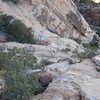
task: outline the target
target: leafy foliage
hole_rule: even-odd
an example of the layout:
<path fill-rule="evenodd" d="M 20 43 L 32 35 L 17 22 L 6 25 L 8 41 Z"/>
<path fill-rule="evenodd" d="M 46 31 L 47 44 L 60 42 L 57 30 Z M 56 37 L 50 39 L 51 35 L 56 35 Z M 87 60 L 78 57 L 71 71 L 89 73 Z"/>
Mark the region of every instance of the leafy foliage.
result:
<path fill-rule="evenodd" d="M 0 30 L 6 33 L 7 33 L 7 40 L 10 41 L 16 41 L 22 43 L 33 43 L 31 44 L 35 43 L 34 34 L 33 36 L 31 28 L 28 28 L 19 20 L 14 19 L 12 16 L 7 16 L 6 14 L 2 14 L 1 12 L 0 17 Z"/>
<path fill-rule="evenodd" d="M 33 65 L 37 63 L 36 58 L 33 53 L 34 52 L 30 52 L 24 49 L 18 49 L 14 48 L 13 50 L 9 49 L 8 52 L 0 52 L 0 68 L 4 71 L 3 76 L 6 81 L 7 88 L 6 89 L 3 94 L 3 96 L 2 100 L 6 100 L 4 99 L 11 100 L 30 100 L 30 97 L 34 94 L 40 93 L 43 89 L 38 82 L 37 78 L 38 76 L 39 75 L 35 73 L 28 75 L 23 76 L 23 71 L 24 71 L 31 68 Z"/>

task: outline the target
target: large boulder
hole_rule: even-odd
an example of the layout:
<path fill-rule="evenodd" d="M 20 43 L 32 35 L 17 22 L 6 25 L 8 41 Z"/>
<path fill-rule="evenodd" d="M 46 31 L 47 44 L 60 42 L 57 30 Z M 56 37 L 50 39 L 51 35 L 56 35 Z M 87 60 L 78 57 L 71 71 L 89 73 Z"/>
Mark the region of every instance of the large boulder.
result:
<path fill-rule="evenodd" d="M 24 44 L 12 42 L 2 43 L 0 45 L 0 50 L 7 50 L 9 48 L 11 49 L 15 47 L 20 48 L 25 48 L 31 51 L 34 51 L 34 55 L 36 56 L 39 61 L 43 59 L 45 59 L 53 63 L 62 62 L 66 61 L 66 62 L 70 63 L 68 62 L 71 61 L 75 63 L 80 62 L 80 60 L 77 56 L 77 53 L 82 52 L 84 52 L 84 48 L 74 41 L 70 39 L 65 39 L 59 38 L 58 40 L 54 40 L 54 42 L 47 46 L 35 45 Z"/>
<path fill-rule="evenodd" d="M 88 59 L 80 63 L 72 65 L 66 68 L 65 71 L 61 71 L 61 73 L 57 75 L 54 74 L 57 73 L 57 70 L 51 70 L 52 69 L 53 67 L 52 66 L 54 65 L 51 66 L 52 68 L 50 70 L 50 68 L 50 65 L 48 68 L 50 73 L 50 71 L 51 71 L 52 74 L 54 78 L 52 82 L 43 94 L 38 95 L 33 97 L 32 100 L 100 100 L 100 96 L 99 92 L 100 93 L 99 89 L 100 85 L 99 86 L 100 79 L 100 75 L 95 69 L 95 64 L 90 60 Z M 57 66 L 56 64 L 56 69 L 59 68 L 58 64 Z M 48 72 L 48 70 L 46 71 Z"/>
<path fill-rule="evenodd" d="M 41 36 L 46 37 L 49 39 L 48 35 L 48 31 L 52 36 L 52 34 L 56 34 L 62 37 L 69 38 L 67 37 L 76 38 L 81 38 L 83 42 L 88 42 L 92 40 L 93 36 L 95 33 L 91 30 L 89 26 L 85 20 L 82 16 L 77 9 L 77 8 L 72 0 L 30 0 L 31 4 L 26 2 L 29 0 L 19 0 L 23 3 L 17 5 L 10 3 L 2 2 L 2 0 L 0 2 L 0 11 L 1 11 L 9 15 L 11 15 L 18 19 L 20 19 L 26 26 L 31 27 L 36 35 L 38 32 L 41 39 Z"/>
<path fill-rule="evenodd" d="M 100 55 L 98 55 L 92 58 L 92 59 L 95 64 L 100 67 Z"/>

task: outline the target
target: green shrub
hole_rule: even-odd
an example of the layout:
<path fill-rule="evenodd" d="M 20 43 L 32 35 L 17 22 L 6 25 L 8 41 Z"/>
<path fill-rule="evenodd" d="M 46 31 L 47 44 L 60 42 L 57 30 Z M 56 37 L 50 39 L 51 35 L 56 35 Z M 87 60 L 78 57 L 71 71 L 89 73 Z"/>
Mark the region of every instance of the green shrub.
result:
<path fill-rule="evenodd" d="M 94 36 L 91 42 L 87 43 L 84 43 L 82 44 L 84 47 L 93 51 L 97 51 L 97 50 L 99 47 L 98 42 L 99 42 L 98 38 L 94 35 Z"/>
<path fill-rule="evenodd" d="M 0 17 L 0 30 L 6 33 L 7 35 L 7 40 L 10 41 L 14 41 L 22 43 L 31 43 L 31 44 L 35 43 L 34 35 L 32 33 L 32 29 L 31 28 L 27 28 L 24 24 L 25 23 L 23 23 L 19 20 L 14 19 L 12 16 L 7 16 L 6 14 L 2 14 L 1 12 Z"/>
<path fill-rule="evenodd" d="M 33 53 L 34 52 L 30 52 L 24 49 L 18 49 L 14 48 L 13 50 L 9 49 L 8 52 L 0 52 L 0 68 L 4 71 L 3 76 L 6 82 L 7 87 L 3 94 L 2 99 L 3 100 L 7 99 L 8 100 L 30 100 L 30 97 L 35 94 L 40 93 L 43 89 L 38 82 L 37 78 L 39 74 L 35 73 L 28 75 L 23 76 L 23 71 L 27 71 L 25 70 L 32 68 L 33 65 L 37 63 L 36 58 Z"/>
<path fill-rule="evenodd" d="M 34 52 L 27 51 L 29 50 L 21 49 L 17 49 L 16 47 L 12 49 L 8 49 L 7 52 L 0 52 L 0 62 L 1 60 L 0 67 L 2 63 L 4 66 L 1 67 L 8 70 L 5 66 L 10 66 L 11 64 L 15 65 L 13 64 L 14 62 L 17 66 L 17 63 L 19 63 L 19 65 L 22 65 L 21 68 L 27 68 L 28 66 L 28 69 L 30 65 L 31 67 L 35 62 L 36 64 L 36 58 L 33 53 Z M 15 62 L 16 60 L 17 62 Z"/>

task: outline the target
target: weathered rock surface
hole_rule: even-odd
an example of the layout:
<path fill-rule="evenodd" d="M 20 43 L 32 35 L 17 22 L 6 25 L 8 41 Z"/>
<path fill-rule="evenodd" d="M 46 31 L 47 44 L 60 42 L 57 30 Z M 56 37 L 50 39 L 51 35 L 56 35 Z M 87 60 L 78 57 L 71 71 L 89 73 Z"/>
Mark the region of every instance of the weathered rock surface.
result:
<path fill-rule="evenodd" d="M 0 0 L 0 10 L 9 15 L 11 15 L 18 19 L 19 19 L 29 27 L 32 27 L 34 35 L 37 40 L 44 40 L 50 43 L 47 46 L 43 45 L 37 45 L 23 44 L 11 42 L 5 43 L 1 43 L 0 46 L 0 51 L 6 51 L 8 47 L 9 48 L 11 49 L 15 47 L 20 48 L 24 48 L 34 52 L 34 54 L 38 59 L 40 62 L 43 58 L 53 63 L 53 64 L 47 66 L 46 65 L 44 70 L 46 73 L 50 73 L 53 77 L 52 81 L 44 93 L 33 97 L 32 100 L 100 100 L 100 91 L 98 90 L 100 87 L 99 83 L 100 81 L 100 73 L 97 72 L 95 68 L 96 67 L 94 63 L 89 59 L 86 60 L 80 63 L 80 59 L 77 55 L 77 53 L 81 53 L 84 52 L 84 48 L 80 45 L 71 39 L 68 39 L 68 37 L 75 38 L 81 38 L 83 42 L 88 42 L 92 40 L 93 36 L 95 33 L 91 30 L 89 26 L 82 16 L 78 11 L 75 5 L 72 0 L 29 0 L 31 1 L 25 0 L 20 0 L 20 4 L 16 5 L 11 3 L 11 2 L 7 3 Z"/>
<path fill-rule="evenodd" d="M 11 42 L 5 43 L 1 43 L 0 46 L 0 50 L 7 50 L 5 49 L 9 48 L 11 49 L 15 47 L 20 48 L 25 48 L 31 51 L 34 51 L 34 54 L 38 59 L 39 60 L 45 59 L 51 62 L 57 62 L 55 63 L 59 62 L 63 62 L 65 61 L 69 62 L 69 60 L 75 62 L 73 63 L 80 62 L 80 59 L 76 56 L 76 52 L 84 52 L 84 48 L 74 41 L 70 39 L 64 39 L 66 40 L 62 39 L 58 39 L 58 41 L 56 41 L 47 46 L 35 45 L 23 44 Z"/>
<path fill-rule="evenodd" d="M 51 37 L 53 33 L 54 34 L 60 35 L 58 36 L 67 38 L 70 37 L 74 38 L 79 37 L 85 42 L 92 40 L 93 36 L 95 33 L 92 31 L 87 23 L 77 9 L 75 5 L 72 0 L 30 0 L 31 4 L 27 1 L 21 0 L 21 4 L 15 5 L 11 3 L 6 3 L 1 0 L 0 3 L 0 11 L 1 11 L 10 15 L 14 16 L 14 17 L 19 19 L 29 27 L 32 27 L 35 34 L 39 36 L 37 37 L 40 38 L 41 37 L 42 39 L 46 37 L 49 39 L 48 33 L 52 34 L 50 35 Z"/>
<path fill-rule="evenodd" d="M 92 59 L 97 66 L 100 66 L 100 55 L 98 55 L 93 58 Z"/>
<path fill-rule="evenodd" d="M 100 55 L 98 55 L 92 58 L 93 62 L 97 65 L 96 66 L 97 71 L 100 71 Z"/>
<path fill-rule="evenodd" d="M 52 71 L 51 72 L 54 77 L 53 82 L 52 82 L 44 93 L 39 95 L 32 98 L 32 100 L 100 100 L 100 92 L 99 90 L 100 86 L 99 81 L 100 83 L 100 74 L 95 70 L 94 66 L 95 66 L 93 62 L 90 60 L 88 59 L 84 61 L 81 63 L 72 65 L 68 67 L 67 67 L 65 71 L 62 71 L 57 75 L 58 74 L 54 74 L 58 71 L 56 70 L 51 70 L 53 68 L 53 64 L 50 69 L 50 65 L 48 68 L 50 73 L 50 71 Z M 57 66 L 56 64 L 56 69 L 59 68 L 58 64 Z M 59 67 L 63 70 L 63 66 L 61 68 L 61 66 Z"/>

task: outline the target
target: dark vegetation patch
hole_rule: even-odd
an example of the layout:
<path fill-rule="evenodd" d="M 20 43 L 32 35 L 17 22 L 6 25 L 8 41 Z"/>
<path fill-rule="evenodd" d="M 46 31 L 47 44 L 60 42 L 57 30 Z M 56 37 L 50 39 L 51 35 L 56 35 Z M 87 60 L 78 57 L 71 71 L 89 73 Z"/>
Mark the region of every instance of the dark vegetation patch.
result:
<path fill-rule="evenodd" d="M 1 99 L 4 100 L 30 100 L 31 96 L 34 95 L 38 94 L 42 92 L 46 89 L 46 87 L 42 87 L 40 83 L 38 81 L 38 77 L 39 73 L 33 73 L 26 75 L 23 76 L 23 71 L 28 70 L 26 69 L 31 69 L 34 64 L 37 64 L 37 60 L 35 56 L 34 57 L 34 52 L 31 52 L 24 49 L 20 49 L 15 48 L 11 49 L 7 49 L 9 50 L 6 52 L 0 52 L 0 72 L 2 73 L 1 77 L 6 81 L 6 84 L 4 92 L 2 94 Z"/>
<path fill-rule="evenodd" d="M 5 14 L 0 13 L 0 31 L 4 32 L 5 34 L 6 32 L 7 40 L 8 41 L 14 41 L 22 43 L 27 43 L 34 44 L 35 42 L 34 35 L 32 33 L 32 29 L 31 28 L 27 28 L 24 24 L 25 23 L 23 23 L 19 20 L 16 19 L 11 16 L 8 16 Z"/>

